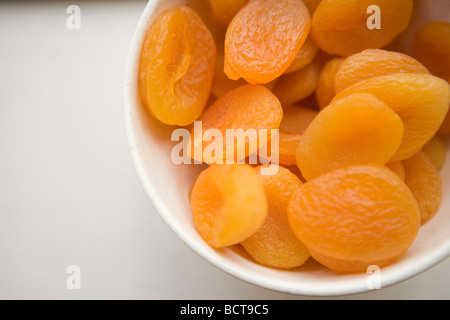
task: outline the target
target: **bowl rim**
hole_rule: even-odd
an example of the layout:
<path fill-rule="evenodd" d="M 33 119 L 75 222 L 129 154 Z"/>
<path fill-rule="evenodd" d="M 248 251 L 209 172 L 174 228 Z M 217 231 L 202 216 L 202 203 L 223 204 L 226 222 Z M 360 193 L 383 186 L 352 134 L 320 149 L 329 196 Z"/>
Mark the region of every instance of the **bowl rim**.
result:
<path fill-rule="evenodd" d="M 287 283 L 278 284 L 251 273 L 227 260 L 219 255 L 211 255 L 211 251 L 195 243 L 177 222 L 164 204 L 158 197 L 157 188 L 147 180 L 136 142 L 136 136 L 133 130 L 132 107 L 134 103 L 137 89 L 137 71 L 143 38 L 150 22 L 150 18 L 159 5 L 158 0 L 149 0 L 140 17 L 130 44 L 125 69 L 125 78 L 123 90 L 123 104 L 124 126 L 128 150 L 134 169 L 145 192 L 157 213 L 175 235 L 185 244 L 202 258 L 212 265 L 230 275 L 249 284 L 281 293 L 296 295 L 318 297 L 351 295 L 375 291 L 367 286 L 367 273 L 350 279 L 345 286 L 333 283 L 327 285 L 317 286 L 310 285 L 302 286 L 291 286 Z M 450 241 L 444 243 L 437 249 L 433 250 L 433 254 L 428 255 L 426 260 L 419 263 L 409 263 L 402 268 L 401 274 L 390 269 L 383 272 L 381 289 L 394 285 L 414 277 L 430 269 L 450 256 Z"/>

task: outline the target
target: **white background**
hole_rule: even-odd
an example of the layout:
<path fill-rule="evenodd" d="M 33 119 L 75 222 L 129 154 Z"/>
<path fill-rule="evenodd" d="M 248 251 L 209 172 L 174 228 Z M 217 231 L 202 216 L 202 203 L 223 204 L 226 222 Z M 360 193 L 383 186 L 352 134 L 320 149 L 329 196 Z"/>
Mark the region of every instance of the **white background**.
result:
<path fill-rule="evenodd" d="M 256 287 L 229 276 L 204 261 L 180 241 L 163 222 L 152 207 L 137 179 L 128 154 L 123 124 L 122 89 L 125 64 L 131 38 L 146 1 L 75 1 L 33 2 L 0 2 L 0 299 L 315 299 L 277 293 Z M 450 259 L 404 283 L 364 294 L 345 297 L 341 299 L 450 299 Z M 66 286 L 66 268 L 77 264 L 81 269 L 81 290 L 68 290 Z M 66 9 L 71 3 L 81 7 L 81 30 L 68 30 Z"/>

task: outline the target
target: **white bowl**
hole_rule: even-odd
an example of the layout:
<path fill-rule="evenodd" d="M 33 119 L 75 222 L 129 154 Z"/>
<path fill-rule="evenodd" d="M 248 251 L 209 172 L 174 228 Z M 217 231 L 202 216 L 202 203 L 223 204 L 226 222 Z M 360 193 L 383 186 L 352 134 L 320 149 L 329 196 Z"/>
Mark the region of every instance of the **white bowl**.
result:
<path fill-rule="evenodd" d="M 263 267 L 253 262 L 238 246 L 219 250 L 213 249 L 202 239 L 194 228 L 190 212 L 189 193 L 196 177 L 205 167 L 201 165 L 174 165 L 171 159 L 171 151 L 174 143 L 170 141 L 174 128 L 161 124 L 150 115 L 140 102 L 137 82 L 140 52 L 146 30 L 151 22 L 159 13 L 168 8 L 186 3 L 182 0 L 150 0 L 143 13 L 137 27 L 131 46 L 127 64 L 124 96 L 125 124 L 130 153 L 138 176 L 148 196 L 163 219 L 176 235 L 204 259 L 225 272 L 239 279 L 261 287 L 285 293 L 313 296 L 330 296 L 345 295 L 365 292 L 375 288 L 370 284 L 377 284 L 377 278 L 381 288 L 395 284 L 415 276 L 434 266 L 450 255 L 450 178 L 450 160 L 441 171 L 444 182 L 444 195 L 441 210 L 433 219 L 422 227 L 414 244 L 400 260 L 376 273 L 376 280 L 373 274 L 353 274 L 345 275 L 332 272 L 311 260 L 302 267 L 292 271 L 285 271 Z M 433 7 L 422 7 L 416 14 L 420 15 L 418 24 L 410 27 L 415 30 L 425 21 L 436 19 L 450 12 L 448 0 L 437 1 L 431 0 L 421 4 L 433 3 Z M 450 152 L 446 153 L 450 159 Z"/>

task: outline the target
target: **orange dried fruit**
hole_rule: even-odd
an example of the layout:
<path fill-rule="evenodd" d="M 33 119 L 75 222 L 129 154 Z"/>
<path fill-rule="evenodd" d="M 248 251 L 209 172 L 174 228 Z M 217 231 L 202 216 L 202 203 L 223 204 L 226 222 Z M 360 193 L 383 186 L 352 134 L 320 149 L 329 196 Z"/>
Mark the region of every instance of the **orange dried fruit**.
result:
<path fill-rule="evenodd" d="M 338 71 L 341 65 L 344 61 L 344 58 L 334 58 L 326 63 L 322 69 L 319 75 L 316 91 L 316 97 L 320 109 L 325 108 L 332 100 L 336 94 L 335 85 L 335 78 Z"/>
<path fill-rule="evenodd" d="M 422 150 L 430 159 L 438 170 L 440 170 L 443 166 L 445 162 L 447 150 L 446 149 L 445 142 L 442 137 L 438 136 L 435 136 L 424 146 Z"/>
<path fill-rule="evenodd" d="M 315 44 L 311 37 L 307 37 L 306 41 L 305 42 L 296 56 L 294 60 L 287 70 L 286 69 L 285 74 L 294 72 L 299 70 L 306 66 L 313 61 L 317 54 L 319 50 L 318 46 Z"/>
<path fill-rule="evenodd" d="M 416 36 L 415 42 L 413 46 L 413 55 L 429 69 L 431 73 L 446 80 L 450 80 L 450 22 L 434 21 L 426 24 L 420 29 Z"/>
<path fill-rule="evenodd" d="M 141 55 L 139 75 L 138 79 L 141 98 L 143 103 L 155 117 L 165 124 L 182 126 L 190 124 L 200 116 L 204 109 L 209 96 L 213 77 L 216 48 L 213 37 L 196 12 L 188 7 L 182 6 L 166 10 L 156 18 L 149 28 L 145 37 Z"/>
<path fill-rule="evenodd" d="M 344 90 L 337 94 L 333 101 L 335 101 L 356 93 L 369 93 L 374 95 L 385 103 L 400 116 L 404 123 L 405 131 L 402 143 L 397 152 L 389 162 L 395 162 L 403 160 L 410 157 L 420 150 L 435 134 L 441 125 L 448 111 L 450 100 L 450 85 L 445 81 L 432 75 L 424 74 L 397 73 L 396 74 L 371 78 L 360 82 Z"/>
<path fill-rule="evenodd" d="M 405 54 L 379 49 L 368 49 L 353 55 L 345 59 L 336 75 L 335 82 L 335 88 L 337 93 L 357 83 L 373 77 L 381 76 L 398 73 L 416 73 L 429 74 L 428 69 L 415 59 Z"/>
<path fill-rule="evenodd" d="M 400 161 L 398 162 L 385 164 L 387 165 L 385 166 L 395 173 L 400 177 L 402 181 L 405 181 L 405 169 L 402 162 Z"/>
<path fill-rule="evenodd" d="M 268 205 L 264 189 L 260 182 L 258 173 L 251 166 L 243 164 L 235 164 L 233 165 L 214 165 L 209 167 L 200 174 L 196 181 L 191 194 L 191 207 L 194 225 L 206 242 L 215 248 L 220 248 L 240 243 L 253 234 L 263 225 L 268 213 Z"/>
<path fill-rule="evenodd" d="M 283 105 L 291 105 L 300 101 L 308 97 L 314 93 L 317 87 L 317 84 L 321 68 L 321 62 L 316 58 L 315 60 L 300 70 L 281 76 L 278 81 L 273 91 Z"/>
<path fill-rule="evenodd" d="M 401 33 L 406 29 L 410 22 L 413 5 L 413 0 L 400 0 L 396 1 L 386 0 L 322 0 L 313 14 L 311 31 L 313 38 L 322 50 L 331 54 L 347 56 L 357 53 L 370 48 L 381 48 L 389 44 Z M 370 21 L 373 14 L 367 13 L 372 5 L 378 6 L 380 11 L 381 29 L 370 29 L 368 26 L 368 20 Z"/>
<path fill-rule="evenodd" d="M 292 63 L 307 37 L 310 30 L 310 14 L 302 1 L 294 0 L 252 0 L 239 11 L 228 27 L 225 42 L 225 72 L 229 78 L 235 80 L 242 78 L 252 84 L 261 84 L 271 82 L 285 72 Z"/>
<path fill-rule="evenodd" d="M 279 167 L 278 173 L 274 175 L 261 175 L 261 166 L 255 169 L 260 173 L 259 177 L 265 192 L 268 203 L 268 215 L 262 227 L 255 233 L 241 243 L 247 252 L 259 263 L 266 266 L 287 269 L 301 266 L 310 256 L 305 246 L 300 242 L 291 229 L 288 218 L 288 207 L 290 197 L 295 190 L 300 187 L 302 183 L 298 177 L 287 169 L 283 167 Z"/>
<path fill-rule="evenodd" d="M 420 151 L 410 158 L 403 161 L 405 169 L 405 180 L 406 184 L 410 189 L 416 199 L 420 209 L 422 224 L 428 221 L 438 212 L 442 197 L 442 180 L 436 167 L 427 155 L 424 152 Z"/>
<path fill-rule="evenodd" d="M 302 135 L 306 130 L 319 112 L 316 110 L 299 105 L 292 105 L 283 107 L 283 117 L 279 127 L 280 131 L 291 134 L 296 135 Z"/>
<path fill-rule="evenodd" d="M 211 93 L 217 98 L 232 90 L 242 86 L 249 83 L 242 79 L 236 80 L 230 79 L 224 72 L 224 54 L 223 49 L 217 51 L 217 54 L 215 66 L 214 76 L 211 89 Z"/>
<path fill-rule="evenodd" d="M 354 94 L 331 104 L 320 112 L 305 132 L 297 150 L 297 163 L 302 174 L 308 181 L 321 175 L 341 167 L 370 163 L 385 165 L 398 149 L 403 137 L 403 124 L 399 116 L 383 102 L 371 94 Z"/>
<path fill-rule="evenodd" d="M 381 268 L 391 263 L 405 253 L 414 241 L 420 226 L 420 215 L 417 202 L 409 189 L 399 177 L 384 166 L 370 165 L 343 167 L 304 184 L 293 194 L 289 205 L 288 216 L 293 231 L 302 243 L 304 243 L 313 258 L 330 269 L 339 272 L 347 273 L 352 272 L 365 272 L 370 265 L 376 265 Z"/>
<path fill-rule="evenodd" d="M 249 0 L 207 0 L 209 1 L 214 19 L 220 24 L 224 26 L 228 26 L 228 25 L 234 17 L 239 11 Z"/>
<path fill-rule="evenodd" d="M 283 111 L 280 103 L 274 94 L 264 86 L 248 84 L 230 91 L 220 97 L 203 113 L 199 120 L 202 126 L 202 133 L 195 132 L 195 126 L 191 136 L 190 146 L 187 147 L 191 158 L 205 163 L 222 163 L 229 159 L 239 162 L 257 151 L 259 147 L 266 144 L 262 142 L 267 141 L 272 129 L 278 129 L 280 123 L 283 116 Z M 227 140 L 227 130 L 235 130 L 230 133 L 236 135 L 237 142 L 234 135 Z M 216 142 L 216 134 L 224 140 Z M 216 143 L 221 149 L 216 148 Z"/>
<path fill-rule="evenodd" d="M 271 150 L 271 158 L 274 159 L 275 154 L 273 153 L 278 153 L 277 158 L 278 156 L 278 162 L 279 164 L 288 166 L 297 164 L 296 158 L 297 150 L 299 144 L 303 136 L 299 134 L 291 134 L 280 131 L 279 134 L 279 139 L 278 150 Z"/>

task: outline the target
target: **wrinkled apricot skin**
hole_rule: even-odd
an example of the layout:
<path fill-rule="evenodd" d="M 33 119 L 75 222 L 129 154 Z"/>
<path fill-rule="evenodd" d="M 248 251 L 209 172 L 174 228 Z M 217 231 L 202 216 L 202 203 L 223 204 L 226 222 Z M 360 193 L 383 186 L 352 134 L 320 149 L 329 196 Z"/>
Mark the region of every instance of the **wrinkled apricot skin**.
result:
<path fill-rule="evenodd" d="M 263 225 L 268 213 L 268 205 L 263 186 L 260 183 L 258 174 L 250 165 L 214 165 L 203 171 L 197 179 L 191 194 L 191 208 L 195 227 L 208 244 L 215 248 L 220 248 L 240 243 L 253 234 Z"/>
<path fill-rule="evenodd" d="M 342 63 L 344 62 L 344 58 L 334 58 L 326 63 L 322 69 L 319 75 L 316 91 L 316 97 L 320 109 L 325 108 L 332 100 L 336 94 L 335 85 L 335 78 L 338 71 Z"/>
<path fill-rule="evenodd" d="M 317 46 L 311 38 L 312 37 L 308 37 L 298 53 L 295 58 L 291 65 L 289 67 L 285 72 L 285 74 L 294 72 L 299 70 L 306 66 L 313 61 L 317 54 L 319 50 L 318 46 Z"/>
<path fill-rule="evenodd" d="M 424 74 L 397 73 L 396 74 L 371 78 L 351 86 L 337 94 L 333 101 L 336 101 L 355 93 L 368 93 L 372 94 L 385 103 L 400 116 L 403 121 L 405 129 L 405 133 L 402 143 L 390 162 L 396 162 L 409 158 L 421 149 L 436 133 L 440 127 L 448 111 L 450 100 L 450 85 L 445 81 L 432 75 Z"/>
<path fill-rule="evenodd" d="M 305 246 L 300 242 L 291 229 L 288 218 L 288 208 L 290 196 L 302 183 L 297 176 L 284 167 L 280 167 L 278 173 L 274 175 L 260 175 L 260 181 L 264 188 L 269 208 L 266 220 L 261 228 L 255 233 L 241 243 L 247 252 L 259 263 L 266 266 L 287 269 L 301 266 L 310 256 Z M 261 166 L 255 169 L 260 172 Z"/>
<path fill-rule="evenodd" d="M 208 0 L 212 9 L 212 13 L 216 21 L 223 26 L 228 26 L 228 25 L 237 13 L 249 0 Z"/>
<path fill-rule="evenodd" d="M 312 27 L 311 31 L 313 38 L 322 50 L 328 53 L 344 56 L 349 56 L 370 48 L 382 48 L 390 43 L 402 32 L 408 27 L 411 18 L 413 5 L 413 0 L 360 0 L 356 1 L 352 0 L 322 0 L 314 12 L 312 19 Z M 381 29 L 368 29 L 367 22 L 371 15 L 367 13 L 368 8 L 373 5 L 377 5 L 380 9 L 381 13 Z"/>
<path fill-rule="evenodd" d="M 407 55 L 401 53 L 378 49 L 368 49 L 351 56 L 345 59 L 335 77 L 335 88 L 337 93 L 359 82 L 375 77 L 398 73 L 410 73 L 429 74 L 428 69 L 415 59 Z"/>
<path fill-rule="evenodd" d="M 280 77 L 273 91 L 283 105 L 291 105 L 304 99 L 313 94 L 317 87 L 321 66 L 320 61 L 314 60 L 313 62 L 301 69 L 292 73 L 287 74 Z"/>
<path fill-rule="evenodd" d="M 446 154 L 447 150 L 443 138 L 439 136 L 435 136 L 424 146 L 422 150 L 430 159 L 438 170 L 442 169 L 444 165 L 446 158 Z"/>
<path fill-rule="evenodd" d="M 418 203 L 421 215 L 422 224 L 428 221 L 438 212 L 442 198 L 442 180 L 437 169 L 431 160 L 424 152 L 421 151 L 412 157 L 403 161 L 405 169 L 405 182 L 412 192 Z"/>
<path fill-rule="evenodd" d="M 197 135 L 192 131 L 190 146 L 187 151 L 191 151 L 190 157 L 198 161 L 209 163 L 224 163 L 226 159 L 234 159 L 238 162 L 253 153 L 260 147 L 259 142 L 263 136 L 267 140 L 267 134 L 270 134 L 272 129 L 278 129 L 283 115 L 283 111 L 280 103 L 274 94 L 268 89 L 261 85 L 252 85 L 248 84 L 228 92 L 216 100 L 203 114 L 200 118 L 203 134 Z M 204 152 L 214 141 L 206 137 L 210 129 L 213 130 L 219 130 L 224 141 L 220 145 L 223 150 L 222 154 L 214 154 L 211 158 Z M 226 141 L 227 129 L 242 130 L 244 133 L 251 129 L 256 134 L 245 140 L 244 144 L 240 144 Z M 240 150 L 245 157 L 241 159 L 235 158 L 241 154 Z M 200 152 L 196 152 L 196 148 L 200 148 Z M 199 159 L 196 155 L 200 155 Z"/>
<path fill-rule="evenodd" d="M 225 40 L 225 72 L 229 78 L 235 80 L 242 78 L 252 84 L 264 84 L 272 81 L 285 72 L 292 63 L 305 41 L 310 30 L 310 14 L 302 1 L 294 0 L 252 0 L 238 12 L 228 27 Z"/>
<path fill-rule="evenodd" d="M 413 55 L 429 69 L 431 73 L 448 81 L 450 80 L 450 22 L 433 21 L 426 24 L 421 28 L 417 34 L 413 48 Z"/>
<path fill-rule="evenodd" d="M 166 124 L 183 126 L 191 123 L 199 117 L 205 107 L 209 95 L 213 77 L 216 48 L 213 37 L 196 12 L 190 8 L 182 6 L 170 9 L 159 15 L 149 28 L 145 38 L 141 55 L 139 77 L 139 86 L 142 102 L 157 119 Z"/>
<path fill-rule="evenodd" d="M 418 232 L 420 225 L 420 215 L 418 205 L 411 192 L 405 184 L 399 177 L 384 166 L 367 165 L 342 168 L 319 177 L 302 185 L 293 195 L 289 204 L 288 215 L 291 227 L 298 238 L 307 248 L 313 258 L 330 269 L 341 273 L 365 272 L 368 266 L 373 265 L 383 267 L 389 264 L 406 252 L 413 242 Z"/>
<path fill-rule="evenodd" d="M 355 94 L 331 104 L 320 112 L 305 132 L 299 144 L 297 151 L 297 164 L 304 177 L 308 181 L 330 171 L 346 166 L 369 163 L 385 165 L 397 150 L 403 138 L 403 124 L 399 116 L 392 111 L 387 105 L 371 94 Z"/>

